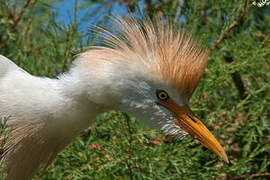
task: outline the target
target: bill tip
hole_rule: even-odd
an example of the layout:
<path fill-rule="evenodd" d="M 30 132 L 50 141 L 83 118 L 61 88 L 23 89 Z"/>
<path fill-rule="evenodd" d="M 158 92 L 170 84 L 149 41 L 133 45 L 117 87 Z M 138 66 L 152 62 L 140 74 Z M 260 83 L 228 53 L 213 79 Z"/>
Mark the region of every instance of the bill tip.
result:
<path fill-rule="evenodd" d="M 228 158 L 226 154 L 224 154 L 220 157 L 228 164 L 229 164 L 229 162 Z"/>

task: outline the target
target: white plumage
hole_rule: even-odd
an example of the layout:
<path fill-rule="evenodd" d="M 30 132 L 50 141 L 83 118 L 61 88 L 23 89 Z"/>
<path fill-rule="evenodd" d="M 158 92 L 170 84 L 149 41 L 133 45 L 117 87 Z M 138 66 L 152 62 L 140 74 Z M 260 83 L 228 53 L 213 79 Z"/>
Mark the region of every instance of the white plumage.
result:
<path fill-rule="evenodd" d="M 134 19 L 118 20 L 124 39 L 111 34 L 107 39 L 111 47 L 96 47 L 78 56 L 69 71 L 55 79 L 43 78 L 30 75 L 4 56 L 0 56 L 0 117 L 8 117 L 8 125 L 9 135 L 2 160 L 3 164 L 2 171 L 6 180 L 28 180 L 42 164 L 46 166 L 55 156 L 83 130 L 89 127 L 97 115 L 111 109 L 115 109 L 127 112 L 146 123 L 150 127 L 163 130 L 167 134 L 182 136 L 186 134 L 183 130 L 193 135 L 207 147 L 227 161 L 225 153 L 210 132 L 203 129 L 204 133 L 190 131 L 189 126 L 206 128 L 191 114 L 187 104 L 204 70 L 207 56 L 202 49 L 198 48 L 190 38 L 186 38 L 184 33 L 174 31 L 159 21 L 158 29 L 151 22 L 146 21 L 141 24 Z M 157 93 L 163 91 L 171 97 L 168 101 L 159 99 Z M 180 121 L 185 119 L 193 125 L 188 125 Z"/>
<path fill-rule="evenodd" d="M 159 127 L 159 121 L 168 122 L 167 116 L 154 102 L 148 99 L 155 98 L 154 90 L 151 95 L 151 86 L 142 80 L 130 74 L 130 70 L 134 67 L 125 67 L 126 70 L 119 72 L 117 65 L 107 64 L 92 70 L 86 69 L 82 62 L 78 58 L 76 66 L 72 68 L 70 73 L 65 74 L 56 79 L 51 79 L 32 76 L 17 66 L 5 57 L 1 56 L 0 65 L 7 67 L 1 72 L 0 83 L 0 113 L 1 117 L 10 117 L 8 120 L 9 129 L 15 129 L 10 133 L 11 137 L 6 145 L 6 150 L 3 160 L 4 170 L 8 172 L 8 179 L 27 179 L 36 169 L 40 163 L 47 163 L 54 158 L 56 154 L 76 137 L 81 131 L 90 126 L 92 122 L 98 114 L 114 108 L 128 112 L 145 121 L 149 125 L 153 127 Z M 144 72 L 138 72 L 139 75 Z M 87 59 L 87 56 L 82 57 Z"/>

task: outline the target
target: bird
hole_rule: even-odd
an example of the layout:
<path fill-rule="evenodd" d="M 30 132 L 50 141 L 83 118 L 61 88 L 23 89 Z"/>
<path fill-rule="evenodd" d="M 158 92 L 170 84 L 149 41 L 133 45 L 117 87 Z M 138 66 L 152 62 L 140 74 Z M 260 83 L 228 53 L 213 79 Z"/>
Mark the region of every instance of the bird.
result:
<path fill-rule="evenodd" d="M 5 180 L 29 180 L 40 167 L 49 165 L 59 152 L 75 139 L 81 132 L 91 126 L 97 115 L 112 109 L 128 113 L 144 123 L 150 128 L 159 130 L 165 134 L 178 138 L 184 138 L 188 134 L 225 161 L 229 161 L 223 148 L 215 137 L 192 111 L 189 106 L 189 101 L 197 86 L 206 68 L 209 51 L 188 31 L 170 24 L 162 18 L 151 19 L 128 16 L 111 18 L 116 31 L 112 31 L 97 27 L 96 35 L 102 38 L 100 45 L 92 46 L 75 56 L 70 69 L 54 78 L 40 77 L 30 74 L 2 55 L 0 57 L 0 118 L 7 117 L 7 128 L 8 134 L 1 159 L 2 163 L 1 171 Z"/>

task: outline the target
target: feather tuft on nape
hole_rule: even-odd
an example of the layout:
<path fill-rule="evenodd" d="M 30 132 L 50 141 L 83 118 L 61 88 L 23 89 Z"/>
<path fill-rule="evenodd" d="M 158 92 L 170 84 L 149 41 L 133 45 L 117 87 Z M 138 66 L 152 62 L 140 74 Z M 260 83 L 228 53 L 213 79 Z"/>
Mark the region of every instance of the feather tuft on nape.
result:
<path fill-rule="evenodd" d="M 81 54 L 94 57 L 99 57 L 103 60 L 114 61 L 123 61 L 126 63 L 132 63 L 135 61 L 140 61 L 148 71 L 150 76 L 161 79 L 166 83 L 179 91 L 179 96 L 186 99 L 187 102 L 193 93 L 203 73 L 206 66 L 208 55 L 208 51 L 201 47 L 200 43 L 193 39 L 190 33 L 188 33 L 183 30 L 176 29 L 171 25 L 166 23 L 160 18 L 156 18 L 154 22 L 149 19 L 139 20 L 133 17 L 119 18 L 112 18 L 115 25 L 119 30 L 115 33 L 110 32 L 102 28 L 98 27 L 99 36 L 101 36 L 107 47 L 101 46 L 103 47 L 96 46 Z"/>

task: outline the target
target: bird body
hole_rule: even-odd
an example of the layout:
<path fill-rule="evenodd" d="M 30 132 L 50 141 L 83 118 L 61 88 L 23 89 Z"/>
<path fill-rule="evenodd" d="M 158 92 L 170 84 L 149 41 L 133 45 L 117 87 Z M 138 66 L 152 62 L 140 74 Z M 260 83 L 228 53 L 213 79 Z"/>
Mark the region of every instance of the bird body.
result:
<path fill-rule="evenodd" d="M 227 161 L 226 154 L 214 137 L 193 114 L 188 107 L 188 102 L 197 85 L 206 65 L 207 53 L 194 42 L 189 34 L 179 31 L 175 31 L 160 20 L 155 25 L 148 20 L 141 22 L 133 18 L 114 20 L 120 29 L 121 35 L 117 36 L 105 30 L 103 34 L 107 46 L 93 47 L 77 56 L 70 70 L 54 79 L 32 76 L 20 68 L 4 56 L 0 56 L 0 117 L 9 117 L 7 122 L 9 134 L 2 159 L 4 178 L 8 180 L 29 179 L 41 165 L 48 165 L 63 148 L 68 144 L 83 130 L 89 127 L 97 115 L 111 109 L 127 112 L 146 123 L 149 127 L 161 130 L 166 134 L 170 134 L 180 138 L 188 133 L 199 140 L 208 148 Z"/>

